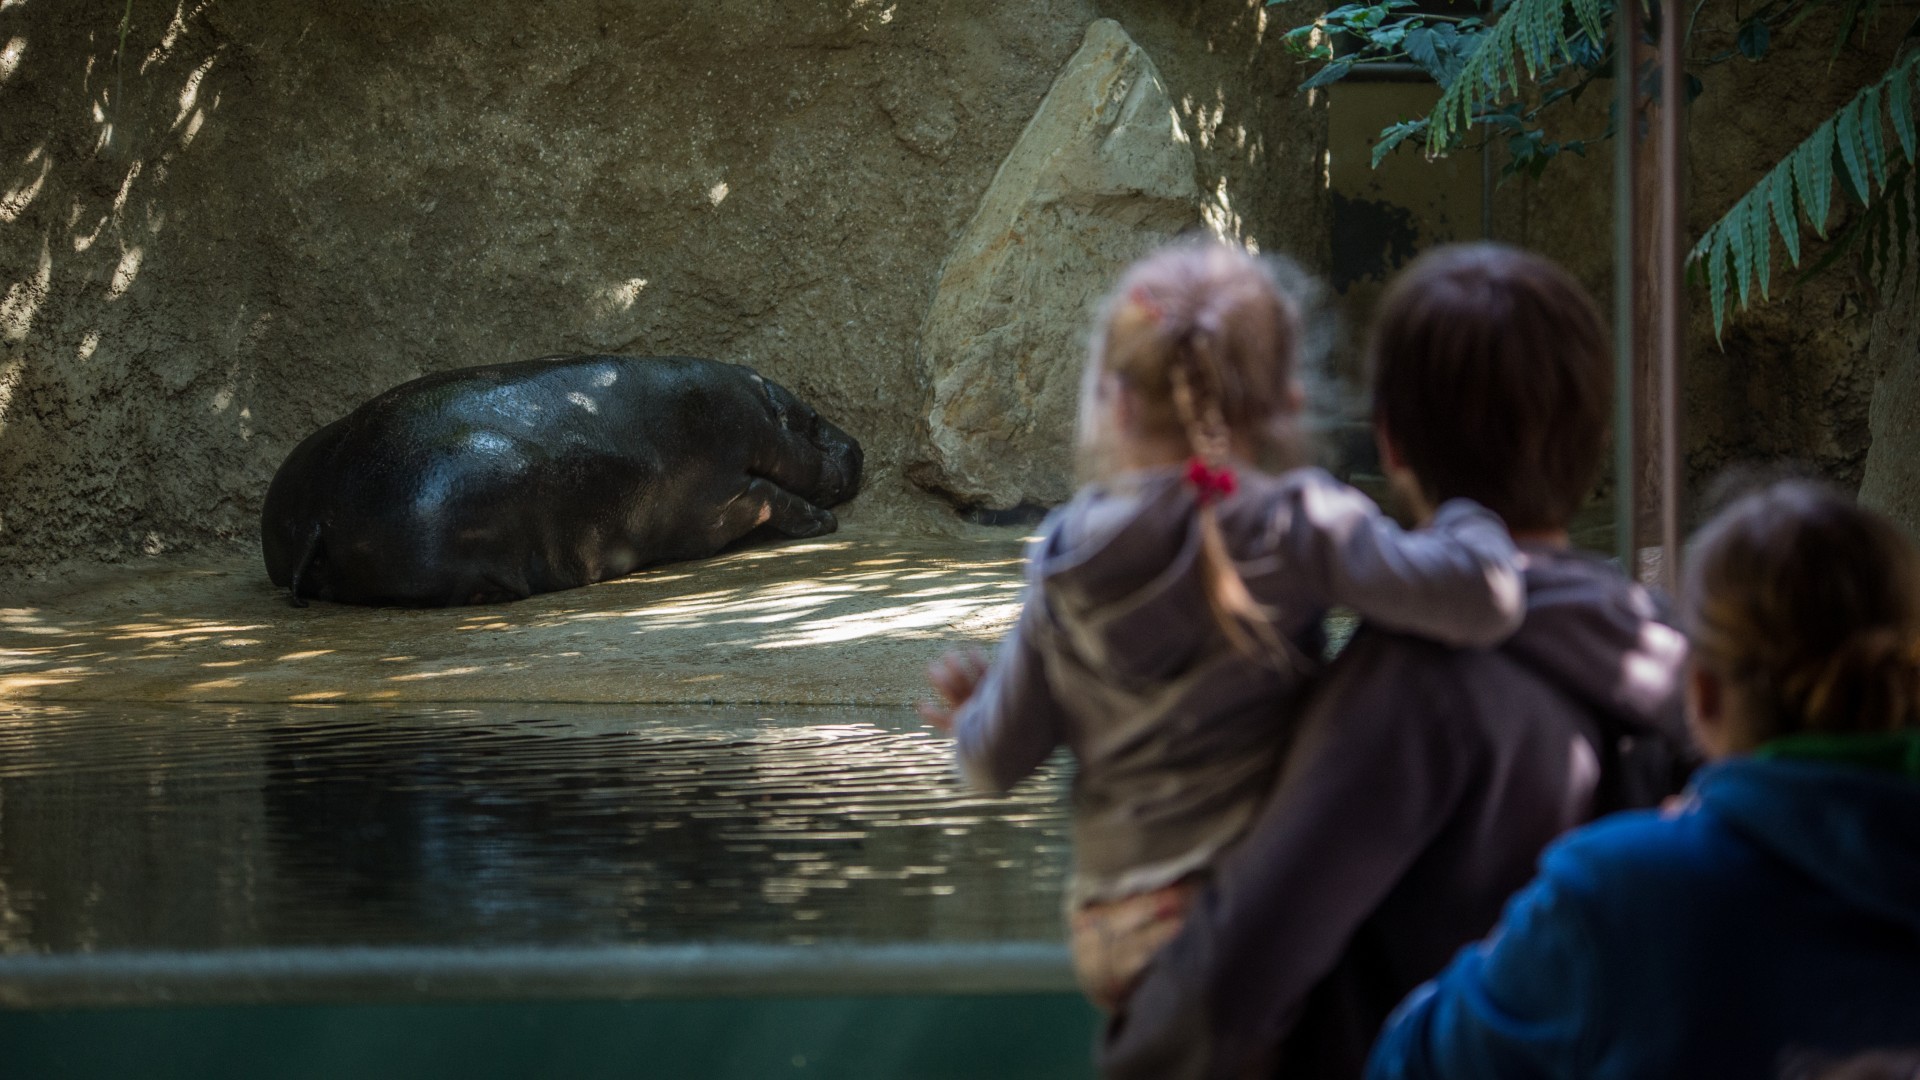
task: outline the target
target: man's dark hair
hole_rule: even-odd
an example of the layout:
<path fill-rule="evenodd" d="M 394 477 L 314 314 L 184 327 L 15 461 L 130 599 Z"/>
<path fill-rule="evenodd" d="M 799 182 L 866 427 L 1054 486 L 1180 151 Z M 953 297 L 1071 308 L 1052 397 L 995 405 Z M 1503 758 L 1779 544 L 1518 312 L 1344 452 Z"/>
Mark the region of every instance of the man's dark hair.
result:
<path fill-rule="evenodd" d="M 1565 270 L 1543 257 L 1497 244 L 1468 244 L 1438 248 L 1419 259 L 1390 286 L 1375 319 L 1368 353 L 1373 375 L 1373 410 L 1431 502 L 1466 496 L 1497 512 L 1514 530 L 1565 528 L 1589 491 L 1604 451 L 1610 400 L 1610 357 L 1604 325 L 1590 296 Z"/>

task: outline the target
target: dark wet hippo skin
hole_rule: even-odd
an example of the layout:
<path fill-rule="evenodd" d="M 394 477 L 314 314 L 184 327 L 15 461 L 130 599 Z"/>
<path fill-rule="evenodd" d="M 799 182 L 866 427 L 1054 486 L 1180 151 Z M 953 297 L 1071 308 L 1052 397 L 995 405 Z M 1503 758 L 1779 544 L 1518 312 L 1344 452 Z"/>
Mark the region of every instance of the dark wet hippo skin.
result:
<path fill-rule="evenodd" d="M 857 442 L 786 390 L 747 367 L 697 357 L 561 356 L 435 373 L 387 391 L 302 441 L 282 464 L 267 493 L 262 523 L 262 550 L 271 579 L 300 605 L 307 597 L 352 604 L 446 606 L 516 599 L 618 577 L 651 564 L 707 557 L 750 537 L 812 537 L 835 531 L 837 521 L 828 509 L 858 492 L 863 455 Z"/>

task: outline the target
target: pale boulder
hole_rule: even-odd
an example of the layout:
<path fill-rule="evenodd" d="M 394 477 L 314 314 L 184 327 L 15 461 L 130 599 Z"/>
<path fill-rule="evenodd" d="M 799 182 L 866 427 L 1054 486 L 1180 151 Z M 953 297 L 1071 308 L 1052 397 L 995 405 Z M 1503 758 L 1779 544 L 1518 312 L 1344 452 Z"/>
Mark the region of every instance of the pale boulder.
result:
<path fill-rule="evenodd" d="M 1094 21 L 1004 162 L 943 268 L 922 336 L 921 357 L 931 392 L 924 457 L 909 471 L 915 481 L 965 507 L 992 510 L 1059 504 L 1073 489 L 1072 441 L 1078 386 L 1088 332 L 1099 300 L 1130 261 L 1203 220 L 1193 151 L 1155 64 L 1115 21 Z"/>

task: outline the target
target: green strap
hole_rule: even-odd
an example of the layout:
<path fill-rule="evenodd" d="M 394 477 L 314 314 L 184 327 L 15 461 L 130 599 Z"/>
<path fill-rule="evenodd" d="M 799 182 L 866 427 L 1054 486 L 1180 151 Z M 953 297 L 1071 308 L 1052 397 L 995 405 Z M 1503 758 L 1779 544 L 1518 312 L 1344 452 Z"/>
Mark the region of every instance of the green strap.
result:
<path fill-rule="evenodd" d="M 1893 733 L 1831 734 L 1802 733 L 1774 739 L 1757 750 L 1755 756 L 1763 759 L 1784 760 L 1804 760 L 1843 764 L 1895 772 L 1920 780 L 1920 729 Z"/>

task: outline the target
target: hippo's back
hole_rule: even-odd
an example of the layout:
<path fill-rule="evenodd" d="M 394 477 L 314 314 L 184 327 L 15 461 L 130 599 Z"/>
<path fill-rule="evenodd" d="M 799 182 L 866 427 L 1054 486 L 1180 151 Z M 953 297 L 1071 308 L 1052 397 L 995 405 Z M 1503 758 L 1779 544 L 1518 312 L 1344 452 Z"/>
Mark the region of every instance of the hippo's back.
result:
<path fill-rule="evenodd" d="M 307 596 L 344 602 L 440 605 L 519 597 L 585 584 L 630 571 L 644 559 L 630 535 L 639 508 L 674 470 L 675 449 L 700 442 L 691 429 L 727 411 L 734 384 L 753 377 L 747 369 L 700 358 L 583 356 L 547 358 L 434 373 L 390 389 L 301 442 L 275 475 L 263 509 L 262 549 L 273 582 Z"/>

